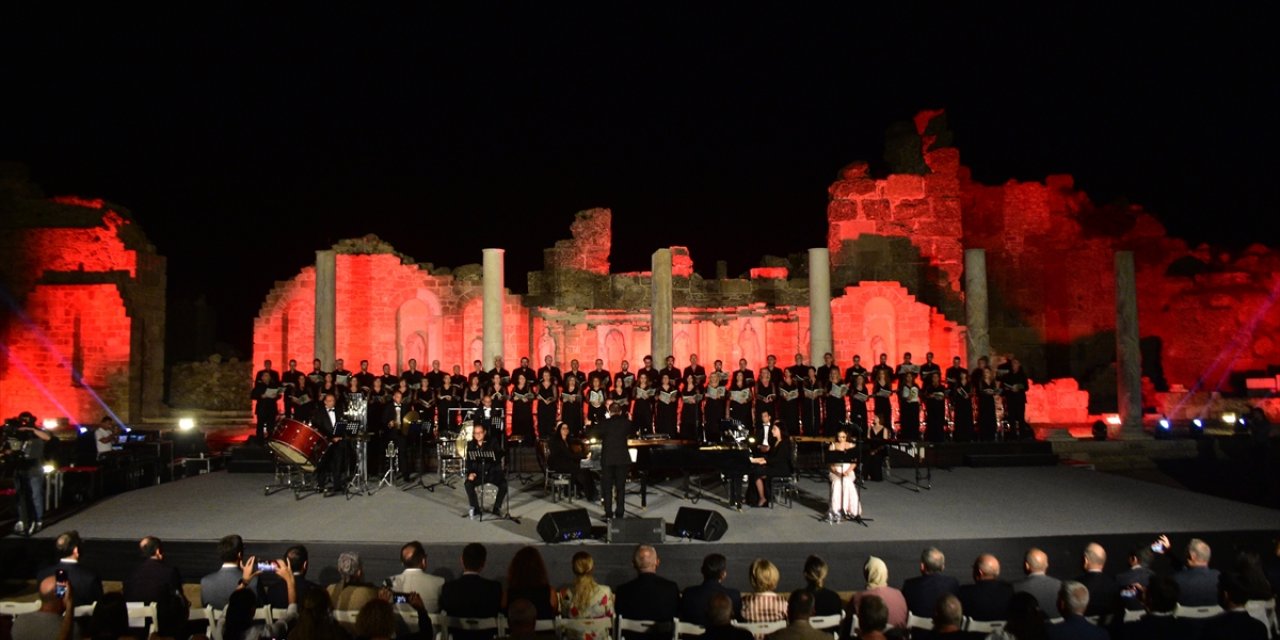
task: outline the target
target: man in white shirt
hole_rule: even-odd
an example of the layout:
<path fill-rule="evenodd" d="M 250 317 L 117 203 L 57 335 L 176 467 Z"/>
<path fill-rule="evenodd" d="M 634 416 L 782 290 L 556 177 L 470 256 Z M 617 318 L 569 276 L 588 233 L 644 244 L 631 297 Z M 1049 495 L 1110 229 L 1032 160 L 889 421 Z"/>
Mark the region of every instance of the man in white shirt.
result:
<path fill-rule="evenodd" d="M 405 568 L 403 572 L 391 578 L 391 589 L 397 593 L 417 593 L 421 598 L 425 609 L 431 613 L 440 613 L 439 596 L 445 579 L 427 573 L 428 560 L 426 551 L 420 542 L 413 541 L 401 547 L 401 561 Z"/>
<path fill-rule="evenodd" d="M 118 433 L 114 421 L 107 415 L 94 431 L 94 436 L 96 448 L 96 452 L 99 458 L 106 454 L 110 454 L 113 450 L 118 441 Z"/>

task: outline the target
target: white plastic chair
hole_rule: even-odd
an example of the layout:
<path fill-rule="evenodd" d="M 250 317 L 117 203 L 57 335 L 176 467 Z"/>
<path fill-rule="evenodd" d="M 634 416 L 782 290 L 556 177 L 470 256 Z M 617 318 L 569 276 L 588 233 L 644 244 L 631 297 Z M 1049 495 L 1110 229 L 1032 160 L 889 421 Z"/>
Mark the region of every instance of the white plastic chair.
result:
<path fill-rule="evenodd" d="M 584 637 L 588 633 L 593 634 L 597 639 L 613 638 L 614 620 L 611 616 L 607 618 L 592 618 L 574 619 L 562 618 L 558 619 L 558 637 L 563 640 L 569 636 L 569 632 L 573 631 L 573 637 L 578 638 Z"/>
<path fill-rule="evenodd" d="M 1123 622 L 1127 623 L 1136 621 L 1141 619 L 1143 615 L 1145 615 L 1146 611 L 1141 609 L 1134 610 L 1126 609 L 1124 615 Z"/>
<path fill-rule="evenodd" d="M 775 631 L 785 628 L 787 623 L 783 620 L 778 621 L 760 622 L 740 622 L 736 621 L 732 622 L 733 626 L 745 629 L 751 632 L 758 638 L 760 638 Z"/>
<path fill-rule="evenodd" d="M 1277 636 L 1276 602 L 1275 598 L 1270 600 L 1252 600 L 1245 603 L 1246 610 L 1251 616 L 1260 621 L 1267 627 L 1269 639 Z"/>
<path fill-rule="evenodd" d="M 1007 622 L 1003 620 L 997 621 L 978 621 L 966 617 L 963 629 L 967 631 L 989 634 L 1004 628 Z"/>
<path fill-rule="evenodd" d="M 157 633 L 158 624 L 157 620 L 158 614 L 158 609 L 155 603 L 131 602 L 126 603 L 129 622 L 130 627 L 140 628 L 146 626 L 148 636 Z"/>
<path fill-rule="evenodd" d="M 41 605 L 39 601 L 22 602 L 8 601 L 0 602 L 0 615 L 15 616 L 27 613 L 31 613 L 39 610 Z"/>
<path fill-rule="evenodd" d="M 931 618 L 916 615 L 909 612 L 907 628 L 915 629 L 932 630 L 933 628 L 933 623 Z"/>
<path fill-rule="evenodd" d="M 655 633 L 659 633 L 670 627 L 674 639 L 674 623 L 661 623 L 650 620 L 643 620 L 627 619 L 619 614 L 614 630 L 615 640 L 623 640 L 623 632 L 631 632 L 647 634 Z"/>
<path fill-rule="evenodd" d="M 1219 606 L 1203 606 L 1191 607 L 1178 605 L 1174 613 L 1175 617 L 1198 619 L 1213 617 L 1223 612 L 1223 609 Z"/>
<path fill-rule="evenodd" d="M 703 635 L 706 631 L 704 626 L 693 623 L 680 621 L 677 617 L 675 621 L 675 627 L 674 634 L 677 640 L 682 637 L 695 637 Z"/>
<path fill-rule="evenodd" d="M 443 631 L 443 640 L 448 640 L 456 630 L 475 632 L 492 630 L 500 637 L 505 635 L 505 628 L 500 617 L 478 618 L 470 618 L 450 616 L 444 613 L 441 620 L 441 624 Z"/>

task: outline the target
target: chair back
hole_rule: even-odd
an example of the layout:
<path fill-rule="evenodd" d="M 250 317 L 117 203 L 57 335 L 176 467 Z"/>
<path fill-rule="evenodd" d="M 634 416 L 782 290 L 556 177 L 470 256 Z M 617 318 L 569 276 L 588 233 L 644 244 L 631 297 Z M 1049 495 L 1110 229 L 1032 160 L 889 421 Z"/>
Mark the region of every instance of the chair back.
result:
<path fill-rule="evenodd" d="M 933 630 L 933 623 L 931 618 L 916 615 L 909 612 L 907 627 L 914 629 Z"/>
<path fill-rule="evenodd" d="M 815 629 L 822 630 L 838 628 L 843 619 L 843 614 L 820 616 L 814 616 L 809 619 L 810 625 Z"/>
<path fill-rule="evenodd" d="M 647 620 L 627 619 L 619 614 L 614 630 L 615 640 L 621 640 L 624 632 L 630 632 L 648 634 L 655 634 L 670 630 L 674 640 L 674 624 Z"/>
<path fill-rule="evenodd" d="M 1146 611 L 1142 609 L 1133 610 L 1129 609 L 1125 609 L 1123 622 L 1127 623 L 1136 621 L 1142 618 Z"/>
<path fill-rule="evenodd" d="M 614 626 L 614 620 L 611 616 L 606 618 L 585 618 L 581 619 L 563 618 L 557 618 L 558 630 L 558 636 L 563 640 L 570 635 L 574 638 L 581 638 L 591 633 L 596 639 L 606 639 L 612 637 Z"/>
<path fill-rule="evenodd" d="M 31 613 L 39 610 L 41 605 L 39 601 L 22 602 L 8 601 L 0 602 L 0 615 L 15 616 L 27 613 Z"/>
<path fill-rule="evenodd" d="M 1276 637 L 1280 630 L 1277 625 L 1276 608 L 1276 601 L 1274 598 L 1270 600 L 1253 600 L 1246 602 L 1245 607 L 1250 616 L 1262 622 L 1267 627 L 1269 639 Z"/>
<path fill-rule="evenodd" d="M 1174 615 L 1176 617 L 1184 618 L 1201 619 L 1215 616 L 1223 612 L 1222 606 L 1198 606 L 1192 607 L 1188 606 L 1178 605 L 1175 610 Z"/>
<path fill-rule="evenodd" d="M 141 628 L 146 627 L 148 636 L 157 633 L 158 627 L 158 608 L 156 603 L 128 602 L 126 604 L 129 623 L 130 627 Z"/>
<path fill-rule="evenodd" d="M 787 623 L 784 619 L 779 621 L 759 622 L 740 622 L 734 621 L 732 625 L 749 631 L 759 638 L 786 627 Z"/>
<path fill-rule="evenodd" d="M 706 631 L 704 626 L 688 622 L 684 622 L 677 619 L 675 621 L 675 637 L 678 639 L 682 637 L 695 637 L 703 635 Z"/>
<path fill-rule="evenodd" d="M 506 635 L 503 617 L 473 618 L 449 616 L 447 612 L 442 614 L 441 627 L 443 631 L 443 640 L 448 640 L 455 631 L 477 632 L 482 631 L 495 631 L 498 637 Z"/>
<path fill-rule="evenodd" d="M 1007 622 L 1003 620 L 997 621 L 980 621 L 971 619 L 966 617 L 963 629 L 967 631 L 989 634 L 1004 628 Z"/>

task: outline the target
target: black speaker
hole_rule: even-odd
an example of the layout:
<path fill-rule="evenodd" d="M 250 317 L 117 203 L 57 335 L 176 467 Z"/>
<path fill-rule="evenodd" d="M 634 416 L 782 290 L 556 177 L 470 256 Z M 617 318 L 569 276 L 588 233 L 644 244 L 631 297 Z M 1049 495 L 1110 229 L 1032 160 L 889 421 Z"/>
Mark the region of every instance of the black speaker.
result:
<path fill-rule="evenodd" d="M 679 537 L 710 541 L 717 541 L 723 536 L 727 529 L 727 523 L 722 514 L 716 511 L 686 507 L 681 507 L 677 513 L 673 528 L 673 534 Z"/>
<path fill-rule="evenodd" d="M 640 544 L 655 544 L 664 542 L 665 522 L 660 518 L 615 518 L 609 522 L 606 532 L 606 542 L 611 543 Z"/>
<path fill-rule="evenodd" d="M 590 538 L 591 528 L 589 515 L 585 508 L 548 512 L 538 521 L 537 532 L 546 543 L 551 543 Z"/>

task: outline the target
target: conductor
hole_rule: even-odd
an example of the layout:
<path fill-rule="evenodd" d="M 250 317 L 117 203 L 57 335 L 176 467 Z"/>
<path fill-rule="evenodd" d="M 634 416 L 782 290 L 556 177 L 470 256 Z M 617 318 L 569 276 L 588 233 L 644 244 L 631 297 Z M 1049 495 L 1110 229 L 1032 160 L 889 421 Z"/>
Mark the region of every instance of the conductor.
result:
<path fill-rule="evenodd" d="M 601 440 L 601 469 L 604 515 L 606 521 L 612 517 L 623 518 L 625 510 L 625 500 L 626 480 L 631 462 L 628 446 L 628 439 L 633 431 L 632 422 L 626 417 L 625 408 L 621 402 L 614 401 L 609 404 L 606 417 L 600 424 L 598 429 Z M 613 509 L 616 490 L 616 511 Z"/>
<path fill-rule="evenodd" d="M 476 422 L 473 427 L 473 440 L 467 443 L 465 466 L 466 475 L 465 488 L 470 506 L 469 516 L 474 517 L 481 511 L 476 491 L 477 486 L 487 483 L 495 485 L 497 489 L 494 503 L 491 510 L 494 515 L 501 516 L 504 502 L 508 489 L 507 482 L 502 467 L 503 455 L 497 442 L 486 438 L 487 428 L 483 422 Z"/>

